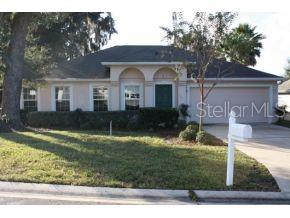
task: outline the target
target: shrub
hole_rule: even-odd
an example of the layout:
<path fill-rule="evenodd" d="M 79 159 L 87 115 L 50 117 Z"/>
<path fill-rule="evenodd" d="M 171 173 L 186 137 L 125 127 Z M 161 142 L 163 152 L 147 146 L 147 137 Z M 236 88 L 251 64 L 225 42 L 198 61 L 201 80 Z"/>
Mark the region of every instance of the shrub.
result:
<path fill-rule="evenodd" d="M 200 143 L 198 144 L 214 145 L 214 137 L 210 134 L 204 131 L 199 131 L 196 136 L 196 142 Z"/>
<path fill-rule="evenodd" d="M 280 120 L 284 120 L 285 119 L 286 111 L 287 106 L 285 105 L 281 105 L 283 106 L 279 106 L 275 107 L 275 113 Z"/>
<path fill-rule="evenodd" d="M 186 129 L 186 130 L 180 132 L 179 137 L 181 139 L 185 141 L 190 141 L 195 140 L 196 136 L 196 131 L 190 129 Z"/>
<path fill-rule="evenodd" d="M 24 125 L 27 125 L 27 116 L 28 112 L 24 110 L 20 110 L 20 116 L 21 120 Z"/>
<path fill-rule="evenodd" d="M 90 122 L 85 122 L 80 124 L 80 129 L 83 130 L 87 130 L 92 129 L 92 124 L 91 126 Z"/>
<path fill-rule="evenodd" d="M 188 125 L 185 130 L 180 132 L 179 136 L 182 140 L 187 141 L 195 140 L 196 139 L 196 135 L 198 131 L 198 126 L 196 125 Z"/>
<path fill-rule="evenodd" d="M 112 112 L 106 111 L 108 112 L 83 112 L 84 114 L 81 123 L 86 123 L 86 122 L 90 123 L 91 127 L 91 128 L 95 129 L 108 130 L 109 128 L 110 121 L 112 121 L 112 126 L 113 128 L 122 129 L 131 129 L 138 128 L 138 123 L 134 123 L 132 120 L 137 119 L 134 117 L 138 116 L 139 111 L 110 111 Z"/>
<path fill-rule="evenodd" d="M 33 127 L 50 128 L 57 128 L 78 127 L 76 122 L 72 115 L 75 112 L 31 112 L 27 114 L 27 123 L 28 125 Z"/>
<path fill-rule="evenodd" d="M 186 130 L 191 130 L 195 132 L 196 134 L 198 131 L 198 126 L 196 125 L 194 125 L 190 124 L 192 125 L 187 125 Z"/>
<path fill-rule="evenodd" d="M 189 105 L 185 104 L 180 104 L 178 108 L 179 113 L 184 120 L 186 117 L 190 117 L 189 112 L 188 114 L 188 109 Z"/>
<path fill-rule="evenodd" d="M 177 128 L 181 130 L 184 130 L 185 129 L 187 125 L 185 120 L 178 120 L 177 124 Z"/>
<path fill-rule="evenodd" d="M 173 126 L 177 124 L 178 118 L 178 111 L 175 109 L 167 109 L 149 108 L 141 108 L 140 111 L 140 125 L 144 128 L 150 128 L 154 129 L 163 128 L 170 128 L 175 127 Z"/>
<path fill-rule="evenodd" d="M 68 128 L 66 127 L 73 128 L 84 128 L 88 129 L 89 127 L 93 129 L 108 129 L 110 121 L 113 120 L 113 128 L 127 128 L 130 120 L 132 116 L 137 114 L 139 112 L 125 111 L 99 112 L 84 112 L 80 110 L 77 110 L 72 112 L 32 112 L 27 115 L 27 121 L 28 125 L 35 127 L 52 128 Z"/>
<path fill-rule="evenodd" d="M 186 124 L 191 125 L 197 125 L 198 127 L 198 123 L 194 121 L 191 121 Z"/>
<path fill-rule="evenodd" d="M 75 110 L 72 114 L 72 118 L 74 121 L 76 126 L 79 127 L 84 124 L 83 122 L 84 118 L 84 114 L 82 110 L 83 109 L 79 109 L 79 108 Z"/>
<path fill-rule="evenodd" d="M 133 130 L 145 128 L 152 128 L 154 129 L 161 128 L 162 124 L 165 127 L 173 127 L 177 123 L 178 115 L 177 111 L 173 109 L 140 109 L 140 111 L 117 111 L 95 112 L 82 111 L 80 108 L 75 111 L 71 112 L 31 112 L 27 114 L 27 125 L 34 127 L 51 128 L 69 128 L 92 129 L 108 130 L 110 121 L 112 121 L 112 126 L 116 129 Z"/>

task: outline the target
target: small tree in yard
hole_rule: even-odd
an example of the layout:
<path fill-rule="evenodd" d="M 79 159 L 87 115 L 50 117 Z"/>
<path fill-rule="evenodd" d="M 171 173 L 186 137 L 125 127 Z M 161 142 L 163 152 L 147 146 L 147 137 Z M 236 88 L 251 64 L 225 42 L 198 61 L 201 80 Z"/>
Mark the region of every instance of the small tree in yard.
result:
<path fill-rule="evenodd" d="M 257 34 L 253 28 L 246 24 L 240 26 L 234 29 L 230 28 L 237 14 L 228 12 L 209 13 L 197 12 L 191 22 L 188 22 L 183 19 L 182 13 L 173 13 L 173 28 L 161 27 L 166 33 L 166 37 L 174 47 L 180 48 L 192 54 L 193 60 L 190 62 L 184 60 L 182 65 L 190 72 L 191 78 L 198 85 L 200 96 L 199 131 L 202 131 L 203 127 L 204 109 L 205 101 L 218 82 L 221 78 L 233 73 L 234 62 L 235 63 L 246 65 L 256 65 L 256 56 L 259 56 L 262 45 L 260 41 L 264 38 L 261 34 Z M 205 88 L 206 77 L 210 74 L 215 76 L 215 80 L 206 90 Z M 216 74 L 211 74 L 213 70 Z M 232 61 L 230 63 L 226 61 L 226 60 Z"/>

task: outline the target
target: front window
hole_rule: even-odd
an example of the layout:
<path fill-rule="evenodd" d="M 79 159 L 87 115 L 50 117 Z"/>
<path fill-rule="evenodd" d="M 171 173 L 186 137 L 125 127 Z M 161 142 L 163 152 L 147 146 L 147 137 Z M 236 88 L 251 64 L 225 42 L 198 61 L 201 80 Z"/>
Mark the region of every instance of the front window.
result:
<path fill-rule="evenodd" d="M 138 110 L 140 107 L 140 86 L 132 85 L 128 86 L 125 86 L 125 110 Z"/>
<path fill-rule="evenodd" d="M 94 111 L 107 111 L 108 109 L 108 89 L 104 87 L 100 87 L 96 88 L 93 88 L 93 95 Z"/>
<path fill-rule="evenodd" d="M 23 107 L 25 111 L 37 111 L 37 106 L 36 91 L 35 89 L 27 88 L 23 88 Z"/>
<path fill-rule="evenodd" d="M 69 87 L 55 87 L 55 106 L 56 111 L 70 111 L 70 91 Z"/>

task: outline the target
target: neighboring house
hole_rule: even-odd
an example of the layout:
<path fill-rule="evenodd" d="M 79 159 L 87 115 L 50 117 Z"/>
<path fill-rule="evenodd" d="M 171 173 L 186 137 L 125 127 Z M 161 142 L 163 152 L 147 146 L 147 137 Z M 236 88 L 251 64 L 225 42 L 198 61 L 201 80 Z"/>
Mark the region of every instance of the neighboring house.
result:
<path fill-rule="evenodd" d="M 85 111 L 96 111 L 133 110 L 143 107 L 154 107 L 165 108 L 176 107 L 181 104 L 188 104 L 192 120 L 197 120 L 199 93 L 197 84 L 193 82 L 187 70 L 179 67 L 184 60 L 193 61 L 193 57 L 188 53 L 182 50 L 165 46 L 115 46 L 86 56 L 62 63 L 45 78 L 46 84 L 41 86 L 36 90 L 23 89 L 21 107 L 41 111 L 72 111 L 79 108 Z M 207 99 L 207 103 L 213 106 L 225 107 L 240 106 L 251 107 L 254 102 L 257 108 L 267 104 L 267 113 L 273 116 L 275 106 L 278 100 L 277 82 L 283 79 L 280 77 L 236 64 L 231 68 L 232 64 L 224 61 L 221 69 L 231 69 L 231 73 L 227 72 Z M 249 111 L 245 111 L 245 115 L 241 118 L 239 122 L 273 122 L 273 119 L 262 112 L 253 114 Z M 229 108 L 216 118 L 209 115 L 205 118 L 205 123 L 227 123 Z M 207 87 L 216 80 L 217 71 L 215 67 L 210 66 L 206 77 Z M 178 76 L 174 69 L 180 68 Z"/>
<path fill-rule="evenodd" d="M 290 111 L 290 79 L 280 84 L 278 88 L 278 102 L 279 106 L 281 106 L 286 105 L 287 107 L 286 109 L 289 113 Z"/>

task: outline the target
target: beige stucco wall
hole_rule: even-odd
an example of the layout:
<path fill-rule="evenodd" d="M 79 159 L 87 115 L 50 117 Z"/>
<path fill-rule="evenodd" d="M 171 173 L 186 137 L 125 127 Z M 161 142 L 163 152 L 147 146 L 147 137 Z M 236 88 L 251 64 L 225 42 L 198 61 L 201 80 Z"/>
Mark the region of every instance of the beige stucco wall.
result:
<path fill-rule="evenodd" d="M 52 91 L 51 87 L 59 85 L 67 85 L 71 87 L 72 91 L 72 104 L 71 111 L 80 108 L 85 111 L 92 110 L 92 86 L 104 86 L 108 87 L 109 93 L 109 100 L 108 104 L 109 110 L 122 110 L 124 96 L 123 89 L 125 84 L 142 84 L 142 91 L 141 106 L 146 107 L 154 107 L 155 103 L 155 85 L 159 83 L 169 83 L 173 84 L 173 96 L 175 96 L 173 103 L 175 108 L 182 103 L 192 105 L 197 98 L 197 90 L 189 87 L 195 85 L 192 80 L 187 80 L 186 76 L 185 69 L 181 69 L 181 73 L 178 78 L 173 66 L 149 65 L 140 65 L 136 66 L 111 66 L 111 78 L 105 81 L 103 80 L 96 81 L 88 80 L 86 81 L 76 80 L 57 82 L 48 82 L 40 87 L 38 90 L 38 107 L 40 111 L 48 111 L 52 110 Z M 256 93 L 256 97 L 254 97 L 263 101 L 268 100 L 270 103 L 270 113 L 273 114 L 274 112 L 273 108 L 278 101 L 277 86 L 276 82 L 248 81 L 221 81 L 217 86 L 229 86 L 229 89 L 220 89 L 211 97 L 211 101 L 214 103 L 227 96 L 234 99 L 234 101 L 240 102 L 240 99 L 233 96 L 244 96 L 241 101 L 245 100 L 244 103 L 254 96 L 250 93 Z M 261 118 L 256 117 L 258 123 Z M 270 121 L 273 122 L 274 118 Z"/>
<path fill-rule="evenodd" d="M 72 83 L 73 91 L 73 110 L 77 109 L 78 108 L 83 109 L 81 110 L 88 111 L 89 109 L 89 100 L 90 102 L 89 95 L 89 83 L 87 82 L 74 82 L 76 83 Z"/>
<path fill-rule="evenodd" d="M 38 98 L 38 110 L 41 111 L 51 111 L 51 88 L 50 84 L 45 84 L 38 88 L 38 94 L 37 92 Z"/>
<path fill-rule="evenodd" d="M 54 86 L 70 86 L 72 90 L 72 97 L 71 95 L 72 105 L 71 110 L 75 110 L 75 109 L 79 108 L 85 111 L 89 111 L 89 82 L 48 82 L 38 88 L 38 96 L 39 94 L 38 101 L 39 101 L 38 106 L 38 110 L 41 111 L 51 111 L 53 107 L 52 108 L 52 104 L 54 104 L 54 96 L 52 96 L 52 90 Z"/>
<path fill-rule="evenodd" d="M 115 66 L 111 66 L 111 77 L 110 79 L 112 84 L 111 89 L 111 110 L 120 110 L 124 107 L 123 98 L 123 94 L 122 92 L 124 84 L 129 83 L 137 83 L 142 84 L 142 100 L 141 105 L 145 107 L 153 107 L 155 104 L 155 84 L 163 82 L 173 82 L 173 90 L 175 98 L 173 102 L 175 107 L 181 103 L 186 103 L 186 70 L 181 68 L 180 73 L 178 77 L 174 70 L 174 65 L 170 66 L 158 65 L 141 65 L 135 66 L 125 66 L 119 65 Z M 181 83 L 177 83 L 177 81 L 181 81 Z"/>

